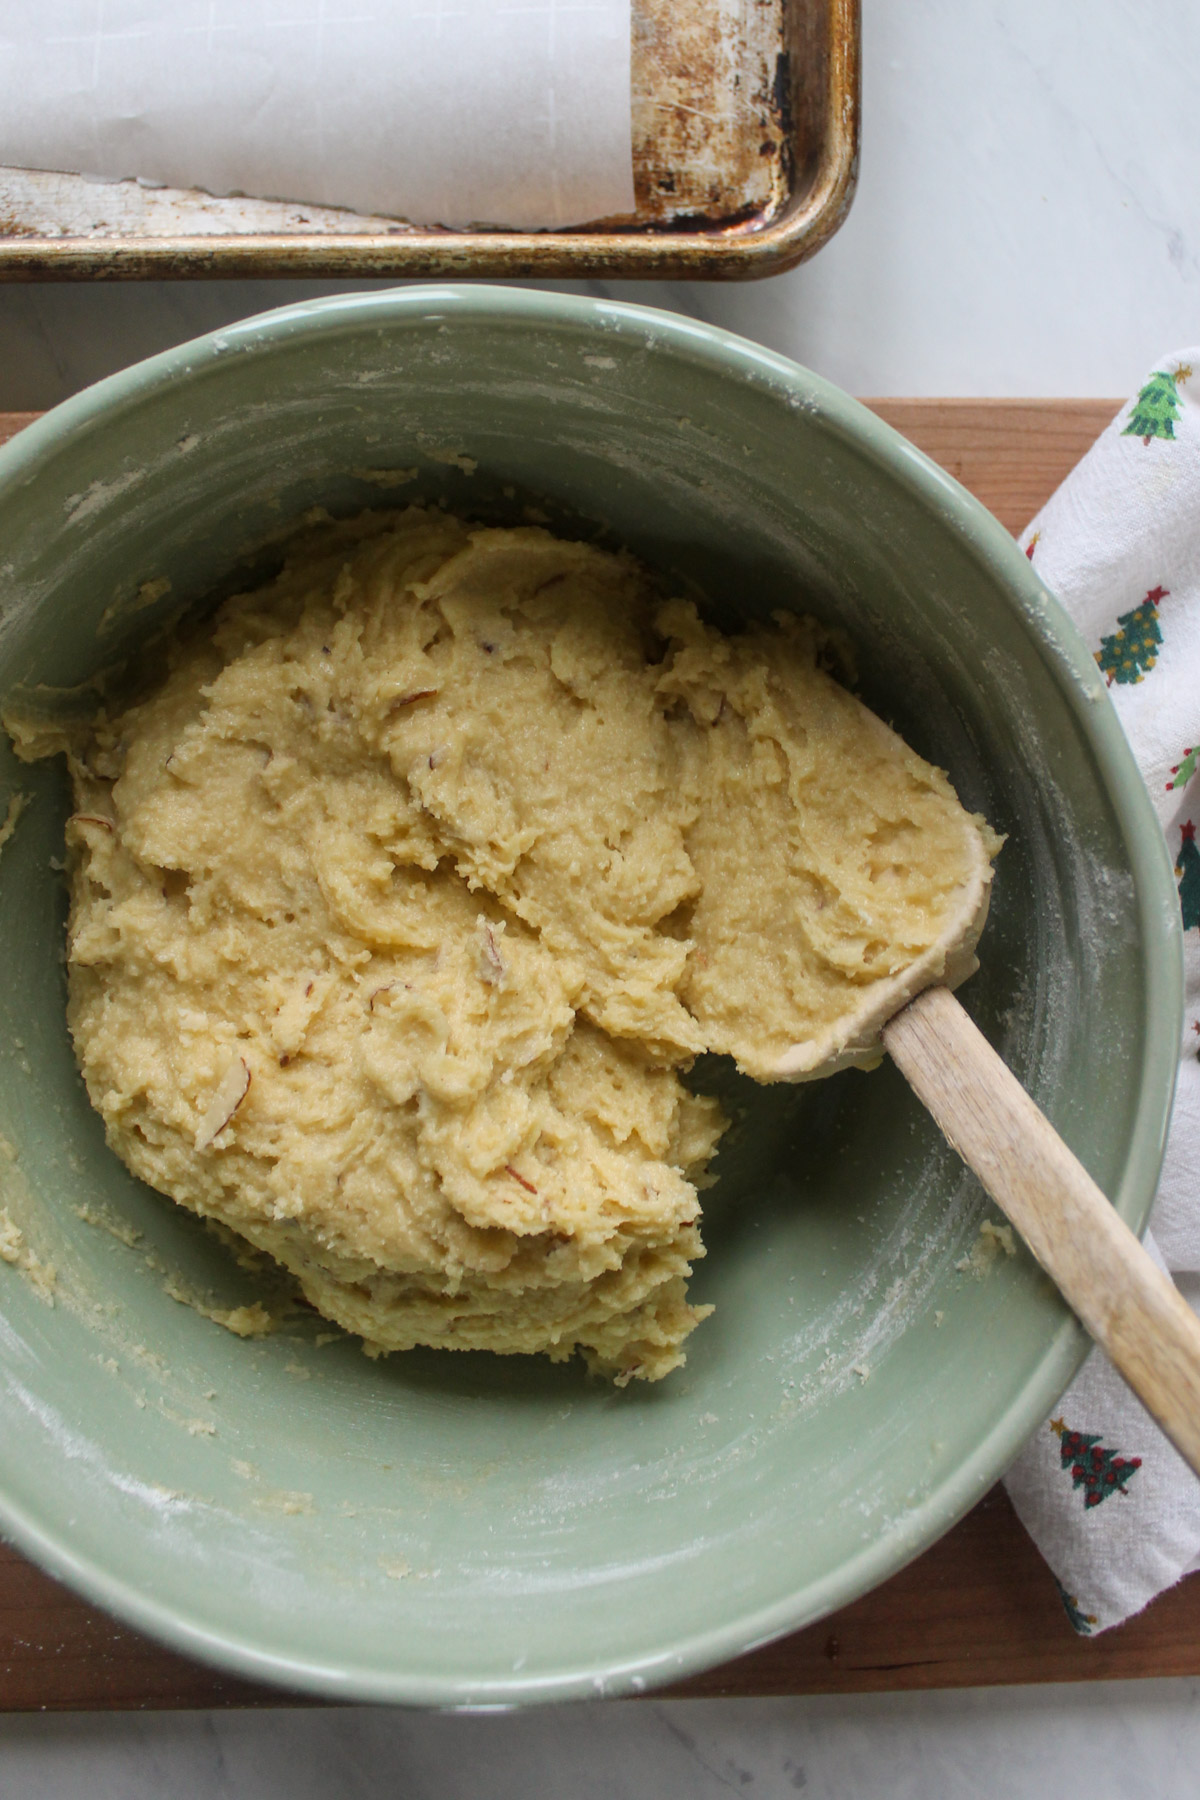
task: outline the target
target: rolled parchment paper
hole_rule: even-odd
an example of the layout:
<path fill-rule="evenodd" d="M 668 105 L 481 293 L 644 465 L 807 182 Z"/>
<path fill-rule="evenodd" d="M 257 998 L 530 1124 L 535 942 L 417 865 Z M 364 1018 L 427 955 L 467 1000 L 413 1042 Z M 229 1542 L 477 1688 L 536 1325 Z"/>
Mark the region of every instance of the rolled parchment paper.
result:
<path fill-rule="evenodd" d="M 47 169 L 342 207 L 429 224 L 551 228 L 633 211 L 630 100 L 630 0 L 6 0 L 0 8 L 0 165 Z"/>

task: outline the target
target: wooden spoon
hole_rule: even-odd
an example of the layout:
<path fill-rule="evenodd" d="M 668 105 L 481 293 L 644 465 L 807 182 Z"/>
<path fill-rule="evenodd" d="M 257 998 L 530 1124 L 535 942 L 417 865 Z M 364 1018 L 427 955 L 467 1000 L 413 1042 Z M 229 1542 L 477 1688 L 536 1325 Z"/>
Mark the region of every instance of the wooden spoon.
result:
<path fill-rule="evenodd" d="M 1033 1255 L 1191 1468 L 1200 1475 L 1200 1320 L 1143 1247 L 948 989 L 934 986 L 917 995 L 883 1027 L 883 1042 L 888 1052 L 949 1141 L 1022 1236 Z"/>

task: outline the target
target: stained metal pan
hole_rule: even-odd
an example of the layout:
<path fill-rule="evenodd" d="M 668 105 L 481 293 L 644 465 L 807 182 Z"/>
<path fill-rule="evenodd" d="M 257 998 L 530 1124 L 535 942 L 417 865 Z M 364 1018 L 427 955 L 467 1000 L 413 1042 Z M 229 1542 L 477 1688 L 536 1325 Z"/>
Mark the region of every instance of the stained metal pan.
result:
<path fill-rule="evenodd" d="M 781 272 L 811 255 L 834 233 L 849 207 L 856 179 L 859 108 L 859 0 L 634 0 L 633 97 L 634 214 L 563 231 L 449 230 L 293 203 L 232 198 L 47 172 L 0 169 L 0 279 L 116 279 L 406 276 L 747 278 Z"/>

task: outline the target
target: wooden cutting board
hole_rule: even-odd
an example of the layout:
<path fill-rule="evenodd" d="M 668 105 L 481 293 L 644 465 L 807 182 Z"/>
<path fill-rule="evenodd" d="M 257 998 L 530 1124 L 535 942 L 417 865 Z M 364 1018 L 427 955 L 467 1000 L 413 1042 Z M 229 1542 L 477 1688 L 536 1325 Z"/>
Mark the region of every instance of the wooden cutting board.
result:
<path fill-rule="evenodd" d="M 1126 1677 L 1200 1674 L 1200 1581 L 1184 1581 L 1135 1620 L 1093 1641 L 1077 1636 L 1068 1622 L 1053 1580 L 998 1487 L 936 1546 L 880 1588 L 818 1624 L 696 1678 L 673 1691 L 689 1695 L 771 1695 L 890 1690 Z M 173 1708 L 294 1703 L 295 1697 L 236 1682 L 169 1652 L 106 1618 L 0 1543 L 0 1709 Z M 1083 454 L 1117 409 L 1117 401 L 887 400 L 870 404 L 978 496 L 1013 531 L 1018 532 Z M 0 415 L 0 442 L 11 436 L 35 415 Z"/>

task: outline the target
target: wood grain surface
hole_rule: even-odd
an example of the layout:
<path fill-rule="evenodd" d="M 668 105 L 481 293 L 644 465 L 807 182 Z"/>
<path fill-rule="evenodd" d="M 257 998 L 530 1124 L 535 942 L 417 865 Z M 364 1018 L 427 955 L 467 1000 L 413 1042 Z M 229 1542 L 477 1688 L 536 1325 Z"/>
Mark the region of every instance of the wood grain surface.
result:
<path fill-rule="evenodd" d="M 13 412 L 9 413 L 0 413 L 0 443 L 7 442 L 21 430 L 38 418 L 39 414 L 31 412 Z"/>
<path fill-rule="evenodd" d="M 1092 1640 L 1077 1637 L 1067 1621 L 1053 1580 L 998 1487 L 934 1547 L 879 1588 L 818 1624 L 692 1679 L 672 1691 L 691 1696 L 785 1695 L 1200 1674 L 1200 1581 L 1185 1581 L 1128 1624 Z M 0 1544 L 0 1709 L 178 1708 L 287 1703 L 291 1697 L 231 1680 L 173 1654 L 115 1623 Z M 913 400 L 871 401 L 877 411 L 975 493 L 1012 531 L 1019 531 L 1116 412 L 1118 401 Z M 32 415 L 0 415 L 0 442 L 29 422 Z"/>

